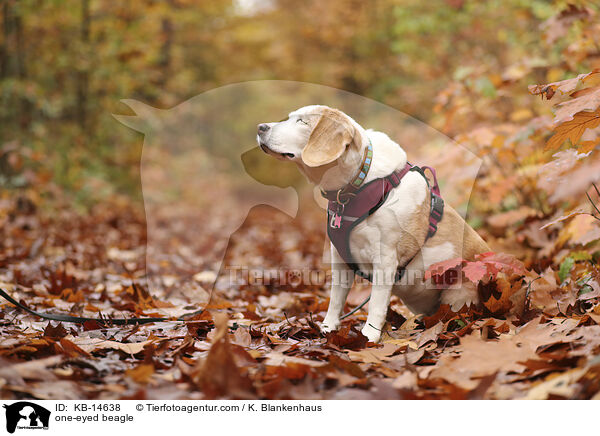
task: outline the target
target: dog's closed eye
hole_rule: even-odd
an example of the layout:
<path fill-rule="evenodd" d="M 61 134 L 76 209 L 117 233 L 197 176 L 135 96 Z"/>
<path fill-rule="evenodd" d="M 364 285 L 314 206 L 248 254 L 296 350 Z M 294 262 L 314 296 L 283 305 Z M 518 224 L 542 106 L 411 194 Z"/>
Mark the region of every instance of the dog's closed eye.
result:
<path fill-rule="evenodd" d="M 308 123 L 300 118 L 298 118 L 296 122 L 299 123 L 297 122 L 304 124 L 304 125 L 308 125 Z"/>

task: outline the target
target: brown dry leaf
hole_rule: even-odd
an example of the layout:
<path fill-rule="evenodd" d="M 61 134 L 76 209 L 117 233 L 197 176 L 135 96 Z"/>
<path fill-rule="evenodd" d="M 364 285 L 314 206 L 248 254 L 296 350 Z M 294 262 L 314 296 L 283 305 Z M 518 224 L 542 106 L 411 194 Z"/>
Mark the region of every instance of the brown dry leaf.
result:
<path fill-rule="evenodd" d="M 237 328 L 233 335 L 231 339 L 232 343 L 239 345 L 243 347 L 249 347 L 251 344 L 252 340 L 251 336 L 246 328 L 238 327 L 240 328 Z"/>
<path fill-rule="evenodd" d="M 81 337 L 74 337 L 70 335 L 65 338 L 67 339 L 76 345 L 81 349 L 88 353 L 98 350 L 109 349 L 119 350 L 131 355 L 137 354 L 144 350 L 145 346 L 153 342 L 153 340 L 149 340 L 135 343 L 125 343 L 97 338 Z"/>
<path fill-rule="evenodd" d="M 63 349 L 68 356 L 73 357 L 77 357 L 81 356 L 86 357 L 91 357 L 89 353 L 84 350 L 68 339 L 66 338 L 60 338 L 60 344 Z"/>
<path fill-rule="evenodd" d="M 139 365 L 134 368 L 126 370 L 125 374 L 134 381 L 141 384 L 147 384 L 155 373 L 155 369 L 153 364 L 144 363 Z"/>
<path fill-rule="evenodd" d="M 521 373 L 526 367 L 521 363 L 537 358 L 536 350 L 541 346 L 571 340 L 566 335 L 577 325 L 577 321 L 571 320 L 565 320 L 564 324 L 539 324 L 539 320 L 533 320 L 524 326 L 515 334 L 502 334 L 495 340 L 486 341 L 481 338 L 479 332 L 475 331 L 470 335 L 460 338 L 460 344 L 454 348 L 452 353 L 443 354 L 430 374 L 434 378 L 442 378 L 450 382 L 467 389 L 473 389 L 477 384 L 476 378 L 487 376 L 497 372 L 505 374 L 512 372 Z"/>
<path fill-rule="evenodd" d="M 53 373 L 48 369 L 59 364 L 66 358 L 61 355 L 59 356 L 53 356 L 41 359 L 13 364 L 0 360 L 0 377 L 13 383 L 17 383 L 19 378 L 33 380 L 51 380 L 55 378 Z"/>
<path fill-rule="evenodd" d="M 531 400 L 543 400 L 548 399 L 552 396 L 557 396 L 565 398 L 571 398 L 577 387 L 575 383 L 586 371 L 586 369 L 573 369 L 561 374 L 553 373 L 548 376 L 545 381 L 534 386 L 529 391 L 524 399 Z"/>
<path fill-rule="evenodd" d="M 433 326 L 427 329 L 420 335 L 417 343 L 420 348 L 431 341 L 437 341 L 439 335 L 443 330 L 445 324 L 439 322 Z"/>
<path fill-rule="evenodd" d="M 565 200 L 569 200 L 581 196 L 588 190 L 591 184 L 600 181 L 600 159 L 592 154 L 592 156 L 587 157 L 585 163 L 581 164 L 576 168 L 569 172 L 561 175 L 553 180 L 552 187 L 543 182 L 543 187 L 547 192 L 551 193 L 549 200 L 551 204 L 559 204 Z M 582 158 L 585 158 L 585 155 L 578 155 Z"/>
<path fill-rule="evenodd" d="M 591 326 L 581 326 L 575 331 L 571 333 L 570 337 L 573 342 L 570 354 L 574 356 L 583 356 L 589 358 L 592 356 L 597 356 L 600 349 L 600 325 L 595 325 Z"/>
<path fill-rule="evenodd" d="M 48 324 L 44 330 L 44 336 L 50 338 L 57 339 L 65 337 L 68 333 L 61 322 L 59 322 L 56 326 L 52 326 L 52 322 L 48 322 Z"/>
<path fill-rule="evenodd" d="M 503 228 L 510 226 L 529 217 L 536 216 L 538 213 L 538 211 L 528 206 L 521 206 L 520 208 L 494 215 L 488 218 L 488 223 L 494 227 Z"/>
<path fill-rule="evenodd" d="M 547 268 L 539 278 L 531 282 L 530 303 L 532 307 L 553 315 L 557 314 L 560 310 L 558 305 L 566 290 L 560 288 L 557 282 L 556 273 L 551 268 Z"/>
<path fill-rule="evenodd" d="M 418 349 L 419 347 L 416 342 L 410 339 L 404 338 L 388 338 L 381 341 L 381 342 L 385 344 L 390 344 L 398 346 L 408 346 L 408 347 L 413 349 L 414 350 Z"/>
<path fill-rule="evenodd" d="M 557 122 L 561 123 L 554 128 L 554 135 L 550 138 L 546 144 L 545 150 L 557 150 L 566 140 L 570 140 L 572 146 L 576 145 L 586 129 L 592 129 L 600 126 L 600 109 L 596 110 L 597 107 L 600 106 L 600 87 L 597 93 L 597 100 L 594 104 L 593 112 L 585 112 L 586 109 L 577 106 L 576 110 L 584 110 L 584 111 L 575 113 L 572 117 L 570 110 L 573 109 L 574 105 L 568 107 L 568 109 L 561 107 L 557 112 Z M 565 103 L 571 104 L 579 101 L 580 99 Z"/>
<path fill-rule="evenodd" d="M 37 382 L 29 384 L 26 386 L 11 386 L 10 390 L 26 394 L 32 397 L 43 400 L 73 400 L 80 399 L 82 395 L 82 389 L 80 383 L 67 380 L 51 380 L 49 381 Z"/>
<path fill-rule="evenodd" d="M 597 138 L 599 139 L 583 141 L 578 145 L 577 150 L 580 153 L 587 153 L 595 149 L 600 143 L 600 138 Z"/>
<path fill-rule="evenodd" d="M 600 73 L 600 69 L 596 69 L 590 72 L 578 75 L 577 77 L 547 84 L 537 85 L 532 85 L 528 86 L 529 92 L 534 95 L 545 95 L 549 101 L 552 98 L 556 91 L 558 91 L 564 94 L 572 92 L 580 83 L 584 83 L 590 76 Z"/>
<path fill-rule="evenodd" d="M 385 346 L 378 348 L 371 348 L 365 349 L 358 351 L 349 350 L 348 354 L 351 360 L 366 363 L 379 363 L 391 360 L 391 356 L 403 347 L 397 345 L 388 343 L 383 345 Z"/>
<path fill-rule="evenodd" d="M 212 345 L 206 358 L 198 364 L 195 374 L 192 375 L 193 380 L 201 389 L 204 394 L 207 398 L 255 398 L 255 393 L 252 382 L 248 376 L 236 363 L 234 356 L 234 347 L 229 343 L 228 328 L 228 318 L 226 314 L 222 313 L 217 313 L 214 317 L 216 332 L 212 340 Z M 249 355 L 248 359 L 252 359 Z"/>
<path fill-rule="evenodd" d="M 551 45 L 560 39 L 567 35 L 567 33 L 572 24 L 577 21 L 586 19 L 595 15 L 595 12 L 591 9 L 584 6 L 580 6 L 572 4 L 568 4 L 567 7 L 543 23 L 542 27 L 547 44 Z"/>
<path fill-rule="evenodd" d="M 359 350 L 365 348 L 369 340 L 359 331 L 352 326 L 348 325 L 344 325 L 339 330 L 327 333 L 326 335 L 327 343 L 341 349 Z"/>
<path fill-rule="evenodd" d="M 310 360 L 308 359 L 293 356 L 289 356 L 282 353 L 276 351 L 272 351 L 264 356 L 266 359 L 264 362 L 265 365 L 272 366 L 278 366 L 285 365 L 290 363 L 316 367 L 321 367 L 327 365 L 327 362 L 323 361 Z"/>
<path fill-rule="evenodd" d="M 577 117 L 581 119 L 576 124 L 584 124 L 586 121 L 593 124 L 585 128 L 595 128 L 598 124 L 594 125 L 592 119 L 595 115 L 596 119 L 600 116 L 597 109 L 600 105 L 600 86 L 596 87 L 591 89 L 583 95 L 579 94 L 580 96 L 569 101 L 563 102 L 555 107 L 555 111 L 554 124 L 565 123 L 571 121 L 577 121 Z"/>
<path fill-rule="evenodd" d="M 546 313 L 551 315 L 555 315 L 562 311 L 566 310 L 570 306 L 574 305 L 577 300 L 577 292 L 569 287 L 559 287 L 556 277 L 556 273 L 549 267 L 539 278 L 531 283 L 531 291 L 529 295 L 531 307 L 542 310 Z"/>
<path fill-rule="evenodd" d="M 569 243 L 571 246 L 579 244 L 585 245 L 598 239 L 600 239 L 600 223 L 594 217 L 589 214 L 581 214 L 574 217 L 565 228 L 561 230 L 558 240 L 559 244 L 565 244 Z"/>
<path fill-rule="evenodd" d="M 500 316 L 509 313 L 513 307 L 513 301 L 517 301 L 515 295 L 520 291 L 524 291 L 521 281 L 516 281 L 512 283 L 504 277 L 499 277 L 494 280 L 491 280 L 487 283 L 480 282 L 478 286 L 479 295 L 481 296 L 481 301 L 484 307 L 490 311 L 495 316 Z M 522 310 L 516 310 L 516 312 L 522 312 Z M 520 293 L 524 295 L 524 292 Z"/>

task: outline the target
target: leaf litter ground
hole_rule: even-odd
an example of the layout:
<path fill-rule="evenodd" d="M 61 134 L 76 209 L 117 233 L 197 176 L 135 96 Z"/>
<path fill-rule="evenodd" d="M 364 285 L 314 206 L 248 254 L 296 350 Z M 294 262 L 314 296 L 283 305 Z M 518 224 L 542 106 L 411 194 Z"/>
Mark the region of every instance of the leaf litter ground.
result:
<path fill-rule="evenodd" d="M 543 276 L 527 289 L 527 304 L 517 314 L 508 312 L 500 316 L 487 306 L 453 312 L 445 305 L 432 317 L 414 318 L 398 300 L 392 300 L 382 344 L 370 344 L 360 331 L 367 314 L 362 310 L 345 320 L 339 331 L 323 336 L 318 329 L 328 305 L 328 283 L 309 284 L 294 275 L 298 269 L 327 270 L 322 258 L 325 239 L 322 214 L 309 212 L 294 220 L 269 208 L 255 208 L 239 231 L 232 236 L 222 271 L 214 271 L 217 259 L 207 259 L 205 248 L 193 244 L 214 235 L 191 235 L 177 255 L 156 265 L 145 265 L 145 224 L 142 215 L 123 202 L 100 205 L 84 217 L 64 210 L 51 218 L 20 198 L 4 198 L 0 203 L 1 238 L 0 247 L 0 286 L 34 310 L 93 317 L 178 316 L 206 305 L 206 310 L 187 322 L 168 322 L 126 327 L 96 323 L 74 324 L 43 321 L 3 301 L 0 314 L 0 388 L 4 399 L 189 399 L 240 398 L 287 399 L 429 399 L 598 398 L 600 387 L 600 306 L 594 292 L 583 301 L 576 296 L 566 297 L 552 276 Z M 242 276 L 230 281 L 231 267 L 238 265 L 286 271 L 287 283 L 275 280 L 258 281 Z M 344 310 L 351 310 L 369 294 L 368 285 L 359 283 L 353 289 Z M 149 292 L 142 280 L 148 269 L 162 280 L 162 292 Z M 164 231 L 167 244 L 171 225 L 185 228 L 186 214 L 175 220 L 171 209 Z M 210 284 L 218 274 L 214 292 L 209 292 Z M 538 305 L 530 304 L 533 295 Z"/>

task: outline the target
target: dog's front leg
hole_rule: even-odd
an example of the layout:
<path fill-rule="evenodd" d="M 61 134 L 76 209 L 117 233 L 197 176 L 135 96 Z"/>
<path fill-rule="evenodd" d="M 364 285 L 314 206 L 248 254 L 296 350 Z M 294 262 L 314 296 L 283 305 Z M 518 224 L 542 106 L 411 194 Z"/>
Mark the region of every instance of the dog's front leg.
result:
<path fill-rule="evenodd" d="M 332 279 L 329 307 L 321 328 L 324 334 L 335 330 L 340 326 L 340 317 L 348 294 L 353 282 L 354 274 L 339 255 L 335 247 L 331 244 L 331 257 Z"/>
<path fill-rule="evenodd" d="M 365 325 L 362 330 L 362 334 L 366 336 L 371 342 L 378 342 L 381 336 L 382 330 L 386 320 L 387 311 L 390 301 L 392 289 L 396 271 L 396 268 L 389 267 L 373 273 L 373 278 L 371 295 L 369 305 L 368 317 Z"/>

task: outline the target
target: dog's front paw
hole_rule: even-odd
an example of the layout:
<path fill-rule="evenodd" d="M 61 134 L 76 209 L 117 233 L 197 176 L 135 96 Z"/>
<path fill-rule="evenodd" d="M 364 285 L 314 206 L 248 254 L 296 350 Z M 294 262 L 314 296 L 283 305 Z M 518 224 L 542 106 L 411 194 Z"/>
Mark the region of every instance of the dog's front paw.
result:
<path fill-rule="evenodd" d="M 363 335 L 367 337 L 370 342 L 377 343 L 380 339 L 381 335 L 381 331 L 380 331 L 373 327 L 368 323 L 363 327 L 361 331 Z"/>
<path fill-rule="evenodd" d="M 335 320 L 336 319 L 325 319 L 322 324 L 321 327 L 321 332 L 325 334 L 334 331 L 338 329 L 341 323 L 339 319 Z"/>

